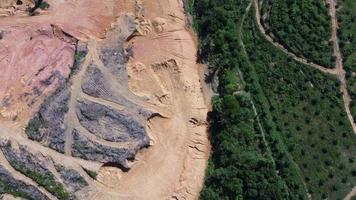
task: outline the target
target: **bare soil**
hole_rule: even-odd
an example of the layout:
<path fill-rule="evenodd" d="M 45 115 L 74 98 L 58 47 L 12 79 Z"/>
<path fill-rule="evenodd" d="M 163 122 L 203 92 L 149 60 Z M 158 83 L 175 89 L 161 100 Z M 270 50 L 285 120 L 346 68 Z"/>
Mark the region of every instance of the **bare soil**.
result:
<path fill-rule="evenodd" d="M 8 105 L 2 106 L 6 111 L 0 119 L 0 138 L 29 147 L 30 152 L 37 152 L 79 172 L 89 184 L 88 188 L 78 194 L 80 199 L 198 199 L 203 184 L 206 167 L 210 152 L 206 122 L 210 99 L 201 76 L 202 66 L 196 64 L 196 38 L 186 26 L 186 18 L 181 1 L 174 0 L 100 1 L 93 0 L 85 1 L 67 0 L 63 1 L 49 0 L 50 8 L 40 12 L 38 16 L 29 17 L 11 16 L 0 19 L 0 29 L 7 31 L 4 39 L 0 41 L 0 67 L 4 66 L 6 70 L 0 77 L 8 85 L 0 86 L 0 97 L 8 95 L 12 97 Z M 19 97 L 27 91 L 31 91 L 54 71 L 60 71 L 63 77 L 67 78 L 74 61 L 74 39 L 88 43 L 88 52 L 82 65 L 71 81 L 71 97 L 68 104 L 69 110 L 65 118 L 65 124 L 70 128 L 84 129 L 80 124 L 75 112 L 77 100 L 84 99 L 120 110 L 126 107 L 106 99 L 93 97 L 83 93 L 82 84 L 85 73 L 90 63 L 95 63 L 116 90 L 129 101 L 146 109 L 160 114 L 149 119 L 146 128 L 152 144 L 147 148 L 140 151 L 134 160 L 129 163 L 131 169 L 126 172 L 112 166 L 105 166 L 101 163 L 72 157 L 73 136 L 71 132 L 66 132 L 65 154 L 61 154 L 27 138 L 24 132 L 24 127 L 46 97 L 52 93 L 60 84 L 52 84 L 29 100 L 36 100 L 33 105 L 28 105 L 28 98 L 22 101 Z M 132 49 L 133 54 L 127 65 L 127 83 L 117 81 L 118 77 L 114 77 L 103 63 L 98 46 L 112 42 L 105 39 L 106 34 L 116 20 L 124 13 L 135 16 L 137 24 L 137 32 L 125 42 L 125 46 Z M 39 187 L 32 180 L 12 168 L 0 152 L 0 163 L 8 168 L 16 178 L 34 186 Z M 82 131 L 85 136 L 102 145 L 119 148 L 129 144 L 118 144 L 97 138 L 86 131 Z M 83 168 L 99 172 L 95 181 L 84 172 Z M 47 31 L 41 32 L 36 40 L 31 34 L 39 33 L 38 26 L 45 26 Z M 14 56 L 25 58 L 18 64 Z M 56 177 L 58 172 L 52 167 L 51 171 Z M 56 199 L 41 188 L 50 199 Z M 19 92 L 12 92 L 11 87 L 17 87 Z M 27 82 L 36 83 L 31 87 L 27 87 Z M 42 78 L 35 74 L 45 72 Z M 19 38 L 21 42 L 17 42 L 14 38 Z M 52 52 L 47 55 L 42 52 Z M 117 32 L 111 34 L 123 34 Z M 54 62 L 52 58 L 58 58 Z M 122 26 L 121 31 L 126 29 Z"/>

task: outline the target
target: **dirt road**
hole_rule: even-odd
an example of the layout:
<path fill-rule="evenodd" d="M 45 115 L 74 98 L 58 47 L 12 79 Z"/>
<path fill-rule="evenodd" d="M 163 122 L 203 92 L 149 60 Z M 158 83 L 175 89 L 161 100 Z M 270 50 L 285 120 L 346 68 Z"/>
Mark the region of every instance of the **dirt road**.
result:
<path fill-rule="evenodd" d="M 293 53 L 289 51 L 288 50 L 287 48 L 277 42 L 269 35 L 267 33 L 265 29 L 264 25 L 262 25 L 261 20 L 262 20 L 260 12 L 260 2 L 257 0 L 253 0 L 256 10 L 255 15 L 256 13 L 256 19 L 258 27 L 260 31 L 268 41 L 272 43 L 273 45 L 281 50 L 286 54 L 291 57 L 298 62 L 302 63 L 303 64 L 311 66 L 325 73 L 328 73 L 336 76 L 337 72 L 335 69 L 330 69 L 314 63 L 304 58 L 299 57 Z"/>
<path fill-rule="evenodd" d="M 119 182 L 113 181 L 106 183 L 117 190 L 119 194 L 129 199 L 197 199 L 201 190 L 210 147 L 207 135 L 206 115 L 208 110 L 207 102 L 202 93 L 202 84 L 199 80 L 198 66 L 196 62 L 196 46 L 194 38 L 185 27 L 185 17 L 182 2 L 174 0 L 139 1 L 139 5 L 143 5 L 145 11 L 144 16 L 136 13 L 144 31 L 142 35 L 135 37 L 129 41 L 134 52 L 134 56 L 129 62 L 128 68 L 129 78 L 129 87 L 135 94 L 147 98 L 149 103 L 155 106 L 157 110 L 166 110 L 165 118 L 157 117 L 150 120 L 147 129 L 151 137 L 153 145 L 139 154 L 130 171 L 126 173 L 112 171 L 105 176 L 118 176 Z M 129 4 L 124 7 L 133 7 Z M 110 179 L 102 177 L 106 180 Z"/>
<path fill-rule="evenodd" d="M 333 41 L 334 50 L 334 54 L 336 57 L 336 64 L 335 69 L 336 71 L 341 84 L 340 89 L 341 92 L 343 97 L 344 105 L 346 112 L 353 129 L 355 135 L 356 133 L 356 125 L 354 122 L 354 120 L 350 109 L 351 99 L 347 89 L 347 86 L 346 73 L 343 66 L 343 62 L 341 53 L 339 45 L 339 41 L 337 35 L 337 29 L 339 28 L 336 13 L 336 0 L 328 0 L 329 6 L 329 13 L 331 17 L 332 23 L 332 36 L 331 40 Z"/>
<path fill-rule="evenodd" d="M 65 140 L 65 154 L 61 154 L 27 138 L 23 128 L 27 119 L 21 120 L 21 123 L 0 119 L 0 138 L 12 141 L 29 147 L 29 152 L 37 152 L 79 172 L 89 184 L 89 188 L 83 192 L 83 197 L 95 200 L 116 199 L 198 199 L 203 183 L 207 163 L 210 153 L 206 121 L 210 99 L 203 94 L 203 82 L 200 78 L 200 66 L 196 64 L 197 41 L 191 30 L 186 29 L 186 18 L 183 8 L 183 2 L 175 0 L 139 0 L 135 1 L 122 1 L 120 14 L 129 13 L 136 16 L 137 28 L 138 32 L 126 41 L 125 48 L 131 46 L 133 54 L 127 66 L 127 74 L 113 74 L 110 67 L 104 65 L 101 46 L 111 41 L 102 40 L 103 34 L 89 33 L 84 29 L 84 33 L 62 21 L 68 18 L 56 19 L 65 13 L 56 12 L 52 15 L 49 9 L 47 15 L 52 19 L 69 27 L 68 32 L 77 38 L 88 42 L 88 53 L 78 72 L 72 77 L 70 90 L 71 96 L 68 105 L 68 111 L 64 118 L 67 129 Z M 111 166 L 104 166 L 98 162 L 88 161 L 72 157 L 73 139 L 72 129 L 76 128 L 86 137 L 100 145 L 116 148 L 121 148 L 134 144 L 128 143 L 117 143 L 108 141 L 88 132 L 79 122 L 76 112 L 77 100 L 87 100 L 119 110 L 126 109 L 135 109 L 135 105 L 158 114 L 149 119 L 146 128 L 151 140 L 151 146 L 142 150 L 130 164 L 131 169 L 127 172 Z M 99 98 L 83 93 L 83 80 L 89 67 L 93 63 L 101 71 L 116 95 L 120 95 L 128 102 L 129 108 L 109 99 Z M 98 26 L 100 30 L 112 19 L 112 12 L 118 11 L 114 8 L 110 10 L 110 17 L 102 16 L 106 23 L 99 23 L 94 20 L 89 23 L 93 28 Z M 81 167 L 98 172 L 97 181 L 90 178 Z M 37 185 L 7 165 L 15 174 L 18 179 L 23 180 L 32 185 Z M 53 4 L 52 9 L 64 10 L 60 2 L 48 1 Z M 0 23 L 4 26 L 11 25 L 12 21 L 7 19 Z M 92 9 L 88 2 L 82 9 Z M 54 176 L 59 175 L 50 164 Z M 109 7 L 115 3 L 105 2 Z M 120 31 L 125 31 L 125 27 L 120 27 Z M 32 19 L 24 19 L 20 22 L 29 21 Z M 74 2 L 69 8 L 75 7 Z M 47 19 L 39 18 L 40 22 Z M 119 35 L 123 32 L 114 32 Z"/>
<path fill-rule="evenodd" d="M 345 75 L 346 74 L 343 65 L 342 56 L 340 51 L 339 42 L 337 37 L 337 33 L 338 25 L 336 14 L 336 4 L 335 0 L 328 0 L 329 8 L 329 13 L 331 17 L 332 29 L 332 35 L 331 40 L 333 41 L 334 53 L 336 59 L 336 63 L 335 68 L 331 69 L 318 65 L 306 59 L 298 57 L 293 53 L 288 51 L 284 46 L 273 40 L 271 36 L 267 34 L 264 26 L 262 25 L 261 20 L 262 20 L 260 12 L 260 3 L 258 0 L 254 0 L 254 4 L 256 9 L 256 19 L 258 27 L 260 31 L 268 41 L 298 62 L 315 68 L 325 73 L 336 75 L 340 83 L 340 91 L 342 95 L 344 107 L 353 130 L 354 134 L 356 134 L 356 126 L 350 109 L 351 99 L 347 89 L 347 81 Z"/>

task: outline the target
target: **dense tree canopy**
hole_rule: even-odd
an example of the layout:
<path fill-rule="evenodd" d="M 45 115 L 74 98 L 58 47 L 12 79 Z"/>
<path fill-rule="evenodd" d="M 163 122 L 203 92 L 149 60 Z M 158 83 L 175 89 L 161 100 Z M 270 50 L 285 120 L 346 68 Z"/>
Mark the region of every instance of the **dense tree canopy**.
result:
<path fill-rule="evenodd" d="M 217 72 L 219 79 L 218 96 L 213 97 L 213 110 L 211 114 L 211 130 L 212 154 L 207 172 L 205 185 L 200 199 L 307 199 L 308 193 L 317 199 L 324 198 L 338 199 L 345 195 L 355 181 L 352 170 L 355 166 L 353 160 L 355 149 L 355 139 L 342 106 L 339 84 L 335 79 L 294 61 L 263 38 L 256 26 L 253 7 L 248 14 L 246 10 L 250 2 L 246 0 L 202 0 L 194 2 L 191 10 L 194 16 L 194 26 L 198 33 L 200 41 L 200 60 L 209 65 L 212 72 Z M 324 43 L 326 50 L 318 47 L 315 41 L 308 44 L 308 40 L 314 40 L 315 36 L 305 36 L 306 32 L 297 32 L 295 37 L 288 37 L 292 45 L 296 45 L 308 51 L 302 52 L 295 48 L 295 52 L 316 62 L 331 66 L 332 58 L 328 43 Z M 319 26 L 323 26 L 324 33 L 318 36 L 317 41 L 328 40 L 330 36 L 330 24 L 320 1 L 305 1 L 301 6 L 297 1 L 293 1 L 297 10 L 313 12 L 301 17 L 317 29 L 313 34 L 318 34 L 321 30 Z M 289 23 L 291 31 L 288 35 L 296 31 L 296 23 Z M 306 41 L 297 45 L 297 41 L 302 38 Z M 321 20 L 312 17 L 320 16 Z M 312 54 L 320 51 L 320 55 Z M 284 2 L 277 1 L 283 6 Z"/>

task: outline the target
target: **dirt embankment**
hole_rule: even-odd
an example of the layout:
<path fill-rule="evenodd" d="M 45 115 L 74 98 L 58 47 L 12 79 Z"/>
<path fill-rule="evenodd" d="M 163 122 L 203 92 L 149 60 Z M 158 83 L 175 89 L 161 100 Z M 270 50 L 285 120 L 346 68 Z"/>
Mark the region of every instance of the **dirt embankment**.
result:
<path fill-rule="evenodd" d="M 105 172 L 104 180 L 110 180 L 107 176 L 112 176 L 116 173 L 118 181 L 107 182 L 126 199 L 197 199 L 201 190 L 210 147 L 207 136 L 207 127 L 206 120 L 208 108 L 207 101 L 204 96 L 196 62 L 196 45 L 193 37 L 185 26 L 186 19 L 182 5 L 177 1 L 148 1 L 137 1 L 136 5 L 126 5 L 134 10 L 138 24 L 138 33 L 127 44 L 133 52 L 133 56 L 130 60 L 127 68 L 129 77 L 129 88 L 136 94 L 147 99 L 149 103 L 166 112 L 164 118 L 160 117 L 151 118 L 147 127 L 152 140 L 152 146 L 140 153 L 137 157 L 131 170 L 127 173 L 115 172 L 112 168 Z"/>
<path fill-rule="evenodd" d="M 0 87 L 0 108 L 1 116 L 7 119 L 28 119 L 38 107 L 43 98 L 52 92 L 58 87 L 60 81 L 68 77 L 71 66 L 73 66 L 76 40 L 72 37 L 86 42 L 90 38 L 103 38 L 107 29 L 110 28 L 110 24 L 114 21 L 119 13 L 119 3 L 114 1 L 94 1 L 96 0 L 82 1 L 69 0 L 63 1 L 55 1 L 49 0 L 50 7 L 46 10 L 39 10 L 37 16 L 29 16 L 28 12 L 28 8 L 33 7 L 34 1 L 22 1 L 21 5 L 16 1 L 1 1 L 1 9 L 18 8 L 26 11 L 19 16 L 17 13 L 6 17 L 0 15 L 0 65 L 1 71 L 0 80 L 2 83 Z M 23 5 L 27 7 L 22 9 Z"/>
<path fill-rule="evenodd" d="M 88 187 L 79 193 L 77 197 L 95 199 L 197 199 L 201 190 L 210 149 L 206 124 L 209 100 L 204 94 L 203 81 L 200 76 L 200 66 L 196 64 L 196 39 L 186 27 L 186 17 L 184 13 L 182 1 L 171 0 L 101 1 L 91 0 L 85 1 L 67 0 L 61 1 L 49 0 L 50 8 L 39 12 L 39 16 L 21 17 L 15 15 L 0 19 L 0 29 L 2 36 L 0 43 L 0 68 L 5 69 L 0 78 L 6 84 L 0 85 L 0 95 L 2 116 L 0 120 L 0 139 L 27 146 L 26 151 L 39 153 L 49 159 L 43 163 L 59 182 L 66 183 L 64 179 L 53 165 L 60 160 L 62 165 L 74 170 L 88 182 Z M 31 133 L 34 141 L 29 140 L 25 134 L 23 128 L 46 98 L 67 81 L 74 61 L 77 40 L 88 44 L 87 54 L 80 63 L 77 71 L 68 83 L 67 87 L 47 101 L 48 106 L 40 110 L 41 120 L 49 119 L 47 125 L 42 125 Z M 17 171 L 15 178 L 35 187 L 39 186 Z M 99 172 L 96 180 L 91 179 L 83 170 L 84 168 Z M 120 164 L 128 169 L 122 170 L 112 165 L 102 165 L 107 162 Z M 147 142 L 146 133 L 149 138 L 149 147 L 139 151 Z M 7 164 L 7 169 L 11 172 L 16 170 Z M 131 24 L 134 24 L 135 33 L 131 34 Z M 137 150 L 139 155 L 130 161 Z M 18 160 L 32 167 L 28 161 Z M 136 23 L 130 23 L 130 18 L 134 19 Z M 48 193 L 49 200 L 55 198 Z M 68 108 L 60 110 L 60 105 Z M 46 195 L 45 189 L 40 189 Z"/>

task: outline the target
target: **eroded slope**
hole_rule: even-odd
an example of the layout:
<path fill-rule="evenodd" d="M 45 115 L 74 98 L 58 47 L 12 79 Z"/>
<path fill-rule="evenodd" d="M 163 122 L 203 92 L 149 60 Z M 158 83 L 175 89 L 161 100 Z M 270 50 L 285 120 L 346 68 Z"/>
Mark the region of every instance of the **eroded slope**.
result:
<path fill-rule="evenodd" d="M 204 97 L 196 62 L 196 45 L 193 37 L 185 26 L 186 22 L 182 2 L 172 1 L 103 1 L 105 8 L 113 11 L 107 15 L 99 17 L 96 21 L 82 14 L 90 10 L 93 16 L 98 15 L 104 8 L 93 2 L 79 3 L 69 0 L 64 3 L 49 1 L 51 7 L 36 17 L 45 28 L 33 28 L 24 24 L 35 18 L 14 18 L 14 22 L 22 22 L 15 27 L 8 18 L 1 18 L 0 27 L 8 31 L 3 40 L 5 63 L 1 67 L 8 70 L 0 78 L 8 79 L 10 74 L 15 76 L 3 86 L 0 95 L 8 95 L 8 98 L 3 97 L 3 118 L 0 123 L 1 149 L 0 155 L 4 173 L 0 174 L 0 180 L 11 179 L 10 186 L 4 193 L 31 199 L 180 199 L 197 199 L 201 189 L 209 150 L 206 127 L 207 102 Z M 64 7 L 68 10 L 77 8 L 79 21 L 71 24 L 65 21 L 72 17 L 74 13 L 64 12 Z M 22 56 L 23 49 L 28 46 L 27 59 L 14 59 L 13 56 Z M 11 191 L 14 185 L 21 187 L 25 191 Z M 27 92 L 27 99 L 23 100 L 17 97 Z M 18 32 L 17 38 L 26 38 L 16 43 L 14 38 Z M 21 85 L 17 81 L 22 78 L 25 83 Z M 117 8 L 125 9 L 120 15 Z M 25 64 L 30 64 L 30 68 L 23 69 Z M 27 127 L 23 128 L 30 117 Z M 38 34 L 34 38 L 31 34 Z"/>

